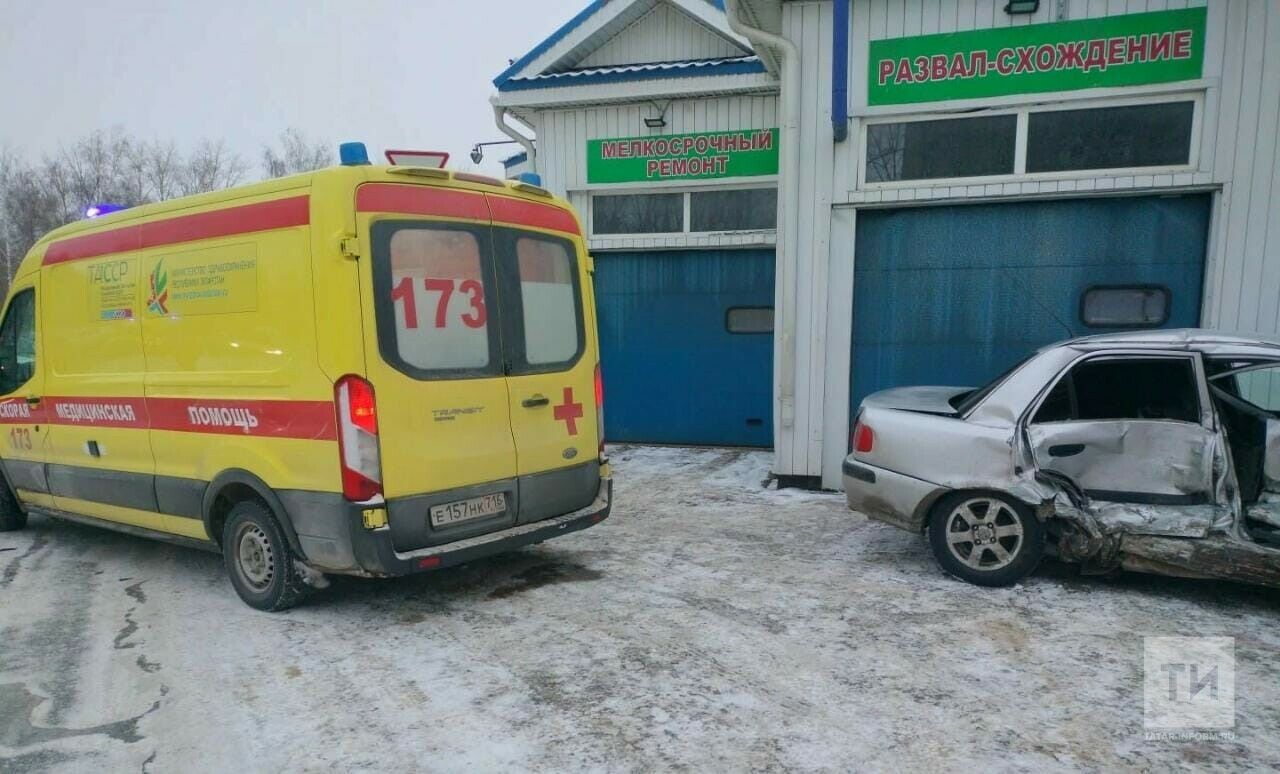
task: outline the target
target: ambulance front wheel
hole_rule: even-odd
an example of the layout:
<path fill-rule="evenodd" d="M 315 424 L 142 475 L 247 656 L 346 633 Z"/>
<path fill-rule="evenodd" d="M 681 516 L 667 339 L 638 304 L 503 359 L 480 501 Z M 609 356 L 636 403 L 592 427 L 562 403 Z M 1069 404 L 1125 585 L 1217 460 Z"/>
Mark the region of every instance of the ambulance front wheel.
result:
<path fill-rule="evenodd" d="M 223 529 L 222 550 L 225 565 L 235 590 L 244 602 L 255 609 L 274 612 L 294 607 L 304 599 L 309 589 L 295 564 L 295 557 L 278 523 L 268 508 L 260 502 L 245 500 L 232 507 Z"/>
<path fill-rule="evenodd" d="M 27 515 L 22 509 L 14 494 L 6 482 L 0 481 L 0 532 L 13 531 L 19 530 L 25 527 L 27 522 Z"/>

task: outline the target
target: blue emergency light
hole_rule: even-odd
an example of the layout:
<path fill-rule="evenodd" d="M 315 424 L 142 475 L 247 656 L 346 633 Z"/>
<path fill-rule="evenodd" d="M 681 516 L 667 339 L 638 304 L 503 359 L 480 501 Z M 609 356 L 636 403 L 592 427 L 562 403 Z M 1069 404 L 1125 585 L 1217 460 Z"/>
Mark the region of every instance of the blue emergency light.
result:
<path fill-rule="evenodd" d="M 84 213 L 85 217 L 91 219 L 99 217 L 127 209 L 125 206 L 111 203 L 99 203 L 87 207 Z"/>
<path fill-rule="evenodd" d="M 345 166 L 368 165 L 370 164 L 367 148 L 363 142 L 346 142 L 339 145 L 339 151 L 340 163 Z"/>

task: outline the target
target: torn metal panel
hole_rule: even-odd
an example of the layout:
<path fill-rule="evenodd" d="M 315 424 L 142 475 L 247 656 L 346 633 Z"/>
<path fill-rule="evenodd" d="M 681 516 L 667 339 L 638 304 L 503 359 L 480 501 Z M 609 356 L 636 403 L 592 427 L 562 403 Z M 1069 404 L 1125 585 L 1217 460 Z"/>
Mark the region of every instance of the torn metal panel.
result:
<path fill-rule="evenodd" d="M 1207 502 L 1211 497 L 1213 462 L 1217 434 L 1201 426 L 1180 422 L 1132 420 L 1059 422 L 1030 426 L 1027 434 L 1037 466 L 1067 477 L 1088 492 L 1128 493 L 1155 496 L 1200 496 Z"/>
<path fill-rule="evenodd" d="M 1201 538 L 1208 536 L 1219 519 L 1221 509 L 1214 505 L 1199 505 L 1173 508 L 1169 507 L 1135 504 L 1098 502 L 1093 505 L 1092 512 L 1097 521 L 1110 531 L 1137 534 L 1178 537 Z"/>
<path fill-rule="evenodd" d="M 1125 569 L 1185 577 L 1230 580 L 1280 588 L 1280 551 L 1259 546 L 1253 543 L 1226 537 L 1196 540 L 1140 535 L 1124 537 L 1121 546 Z"/>
<path fill-rule="evenodd" d="M 1246 515 L 1249 520 L 1280 530 L 1280 495 L 1268 492 L 1262 495 L 1256 503 L 1252 504 L 1246 508 Z"/>

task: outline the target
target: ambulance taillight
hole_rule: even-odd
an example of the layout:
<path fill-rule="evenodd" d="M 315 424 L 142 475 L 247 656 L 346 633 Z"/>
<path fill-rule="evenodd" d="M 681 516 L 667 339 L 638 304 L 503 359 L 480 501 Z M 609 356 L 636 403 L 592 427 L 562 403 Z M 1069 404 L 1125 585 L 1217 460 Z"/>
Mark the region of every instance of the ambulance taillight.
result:
<path fill-rule="evenodd" d="M 603 457 L 605 444 L 604 421 L 604 414 L 603 410 L 604 400 L 604 389 L 600 365 L 597 363 L 595 367 L 594 378 L 594 388 L 597 413 L 597 423 L 599 444 L 598 449 L 599 454 Z"/>
<path fill-rule="evenodd" d="M 335 400 L 337 412 L 340 461 L 344 497 L 353 502 L 369 501 L 382 494 L 381 472 L 375 395 L 371 384 L 358 376 L 349 375 L 339 379 L 335 386 Z"/>

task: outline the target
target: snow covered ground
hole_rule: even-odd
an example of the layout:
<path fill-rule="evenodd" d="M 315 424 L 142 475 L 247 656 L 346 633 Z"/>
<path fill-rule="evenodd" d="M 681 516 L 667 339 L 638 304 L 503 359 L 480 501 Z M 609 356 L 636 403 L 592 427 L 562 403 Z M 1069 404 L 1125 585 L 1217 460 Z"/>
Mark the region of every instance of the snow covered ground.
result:
<path fill-rule="evenodd" d="M 234 596 L 217 556 L 37 518 L 25 532 L 0 534 L 0 771 L 558 770 L 941 769 L 1041 770 L 1186 767 L 1275 769 L 1280 763 L 1280 601 L 1274 591 L 1140 576 L 1082 580 L 1060 565 L 1046 565 L 1029 582 L 1009 590 L 983 590 L 948 579 L 934 566 L 921 539 L 848 513 L 840 496 L 764 489 L 770 456 L 753 452 L 623 447 L 612 449 L 617 479 L 614 515 L 600 527 L 456 570 L 390 581 L 338 580 L 303 608 L 275 616 L 251 611 Z M 1143 635 L 1223 635 L 1236 637 L 1238 716 L 1235 741 L 1147 741 L 1142 730 Z"/>

